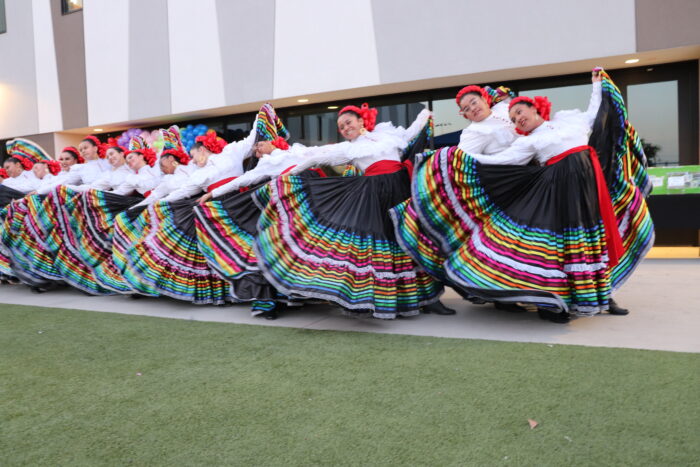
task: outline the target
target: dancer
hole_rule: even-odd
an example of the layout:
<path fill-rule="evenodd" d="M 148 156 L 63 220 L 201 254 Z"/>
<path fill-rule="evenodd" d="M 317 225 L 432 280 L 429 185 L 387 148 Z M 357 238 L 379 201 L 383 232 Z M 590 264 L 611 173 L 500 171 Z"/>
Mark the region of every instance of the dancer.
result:
<path fill-rule="evenodd" d="M 387 319 L 418 314 L 421 307 L 436 302 L 442 289 L 405 254 L 396 242 L 388 213 L 389 208 L 408 198 L 410 194 L 409 175 L 410 159 L 402 163 L 403 156 L 412 141 L 425 142 L 431 131 L 430 111 L 424 110 L 407 130 L 385 122 L 375 126 L 377 111 L 364 104 L 361 108 L 350 106 L 343 108 L 338 114 L 338 129 L 346 142 L 307 149 L 308 157 L 291 171 L 291 175 L 276 178 L 269 186 L 270 199 L 259 221 L 255 249 L 259 267 L 275 288 L 286 295 L 329 300 L 340 305 L 349 313 Z M 337 165 L 350 162 L 364 172 L 364 176 L 314 178 L 306 178 L 295 175 L 310 167 L 324 165 Z"/>
<path fill-rule="evenodd" d="M 631 273 L 653 241 L 653 228 L 644 199 L 651 187 L 645 169 L 646 162 L 636 133 L 626 120 L 626 114 L 619 91 L 606 74 L 594 70 L 591 102 L 587 111 L 562 111 L 549 121 L 549 102 L 543 98 L 517 98 L 510 102 L 510 117 L 524 137 L 517 139 L 511 147 L 495 155 L 466 154 L 458 148 L 444 148 L 436 152 L 429 152 L 419 159 L 413 187 L 413 203 L 421 221 L 436 239 L 447 258 L 443 265 L 450 280 L 464 293 L 490 301 L 532 303 L 539 307 L 540 317 L 558 322 L 568 322 L 570 312 L 580 315 L 591 315 L 610 309 L 610 289 L 619 287 Z M 511 165 L 525 164 L 534 158 L 543 166 Z M 459 178 L 451 177 L 452 172 L 462 174 Z"/>

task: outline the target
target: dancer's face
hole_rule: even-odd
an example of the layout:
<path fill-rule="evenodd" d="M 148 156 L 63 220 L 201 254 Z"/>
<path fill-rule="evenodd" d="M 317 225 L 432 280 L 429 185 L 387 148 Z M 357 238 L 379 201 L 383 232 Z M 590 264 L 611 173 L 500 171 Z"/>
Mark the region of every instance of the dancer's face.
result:
<path fill-rule="evenodd" d="M 32 170 L 34 174 L 37 178 L 42 179 L 45 177 L 48 172 L 48 168 L 46 164 L 44 163 L 37 163 L 33 166 Z"/>
<path fill-rule="evenodd" d="M 537 128 L 543 121 L 534 106 L 530 106 L 520 103 L 515 105 L 510 109 L 509 114 L 511 120 L 520 131 L 528 133 Z"/>
<path fill-rule="evenodd" d="M 20 175 L 24 170 L 21 163 L 8 160 L 4 162 L 3 167 L 7 172 L 10 177 L 16 177 Z"/>
<path fill-rule="evenodd" d="M 71 166 L 77 163 L 77 159 L 73 157 L 72 153 L 63 152 L 58 156 L 58 160 L 60 163 L 62 171 L 69 171 Z"/>
<path fill-rule="evenodd" d="M 482 97 L 472 93 L 469 93 L 462 97 L 459 105 L 460 109 L 459 113 L 472 122 L 481 122 L 491 114 L 491 110 L 487 103 Z"/>
<path fill-rule="evenodd" d="M 138 172 L 141 168 L 145 166 L 146 164 L 145 160 L 142 154 L 135 152 L 130 152 L 126 157 L 126 162 L 129 168 L 131 168 L 134 172 Z"/>
<path fill-rule="evenodd" d="M 178 163 L 173 156 L 167 155 L 165 156 L 161 156 L 160 163 L 160 167 L 163 174 L 169 175 L 174 173 L 176 169 L 179 164 Z"/>
<path fill-rule="evenodd" d="M 203 146 L 196 148 L 193 147 L 190 152 L 192 159 L 199 168 L 204 167 L 207 163 L 209 157 L 211 153 Z"/>
<path fill-rule="evenodd" d="M 82 141 L 79 145 L 78 148 L 81 154 L 86 161 L 91 160 L 96 160 L 99 156 L 98 151 L 98 147 L 86 141 Z"/>
<path fill-rule="evenodd" d="M 123 153 L 113 148 L 107 149 L 106 155 L 108 162 L 113 166 L 111 167 L 117 168 L 121 166 L 125 163 L 125 157 Z"/>
<path fill-rule="evenodd" d="M 362 134 L 364 128 L 364 124 L 363 120 L 352 113 L 345 113 L 338 117 L 337 123 L 339 132 L 343 138 L 349 141 L 352 141 Z"/>

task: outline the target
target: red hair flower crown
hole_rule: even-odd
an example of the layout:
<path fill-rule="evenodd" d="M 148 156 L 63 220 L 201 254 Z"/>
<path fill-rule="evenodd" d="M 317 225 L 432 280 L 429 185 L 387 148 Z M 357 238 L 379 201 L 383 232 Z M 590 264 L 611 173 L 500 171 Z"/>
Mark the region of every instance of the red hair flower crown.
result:
<path fill-rule="evenodd" d="M 282 150 L 286 150 L 290 147 L 288 143 L 283 137 L 279 136 L 278 137 L 271 141 L 271 144 L 277 148 Z"/>
<path fill-rule="evenodd" d="M 92 135 L 89 135 L 84 138 L 83 137 L 83 141 L 87 140 L 92 142 L 97 146 L 98 150 L 98 154 L 99 158 L 103 158 L 105 157 L 104 153 L 101 152 L 102 142 L 96 136 Z"/>
<path fill-rule="evenodd" d="M 9 174 L 7 172 L 4 168 L 0 168 L 0 178 L 4 178 L 5 179 L 9 178 Z"/>
<path fill-rule="evenodd" d="M 126 148 L 118 144 L 117 140 L 111 137 L 107 139 L 107 143 L 101 143 L 99 147 L 98 152 L 103 159 L 106 155 L 107 150 L 111 148 L 116 148 L 120 149 L 123 153 L 127 152 Z"/>
<path fill-rule="evenodd" d="M 183 150 L 179 148 L 174 148 L 172 149 L 167 149 L 161 153 L 161 158 L 168 155 L 172 156 L 176 159 L 179 164 L 186 165 L 190 162 L 190 156 Z"/>
<path fill-rule="evenodd" d="M 9 157 L 11 157 L 18 160 L 22 166 L 24 170 L 28 170 L 27 171 L 32 169 L 34 164 L 33 161 L 26 157 L 16 154 L 14 154 Z"/>
<path fill-rule="evenodd" d="M 509 111 L 515 104 L 526 102 L 532 105 L 536 110 L 539 115 L 546 121 L 550 120 L 550 114 L 552 105 L 548 98 L 543 96 L 535 96 L 534 99 L 530 98 L 526 96 L 520 96 L 511 100 L 509 107 Z M 516 128 L 516 132 L 519 134 L 524 135 L 530 134 L 528 132 L 524 132 Z"/>
<path fill-rule="evenodd" d="M 196 142 L 200 142 L 210 151 L 215 154 L 218 154 L 222 152 L 224 147 L 227 145 L 226 141 L 222 138 L 217 136 L 216 132 L 210 129 L 203 135 L 197 136 L 195 140 Z"/>
<path fill-rule="evenodd" d="M 484 88 L 474 85 L 468 85 L 470 86 L 463 87 L 457 94 L 455 99 L 458 106 L 459 106 L 460 102 L 464 95 L 471 93 L 476 93 L 480 94 L 482 98 L 486 101 L 487 105 L 492 106 L 492 98 Z"/>
<path fill-rule="evenodd" d="M 339 116 L 346 112 L 351 111 L 359 115 L 362 119 L 364 123 L 364 127 L 367 131 L 371 131 L 375 128 L 377 116 L 378 112 L 376 108 L 370 108 L 367 103 L 363 103 L 360 107 L 350 105 L 345 107 L 340 110 L 338 114 Z"/>
<path fill-rule="evenodd" d="M 136 136 L 131 138 L 129 142 L 129 150 L 125 153 L 127 155 L 133 152 L 140 154 L 144 157 L 145 162 L 150 166 L 153 167 L 157 159 L 157 157 L 155 153 L 152 149 L 148 147 L 144 139 L 139 136 Z"/>
<path fill-rule="evenodd" d="M 60 162 L 59 162 L 55 160 L 51 160 L 46 162 L 48 169 L 51 174 L 55 176 L 56 175 L 61 171 L 61 167 Z"/>
<path fill-rule="evenodd" d="M 76 159 L 78 164 L 81 164 L 85 162 L 84 159 L 76 148 L 72 146 L 67 146 L 69 147 L 64 147 L 61 152 L 66 152 L 72 154 Z"/>

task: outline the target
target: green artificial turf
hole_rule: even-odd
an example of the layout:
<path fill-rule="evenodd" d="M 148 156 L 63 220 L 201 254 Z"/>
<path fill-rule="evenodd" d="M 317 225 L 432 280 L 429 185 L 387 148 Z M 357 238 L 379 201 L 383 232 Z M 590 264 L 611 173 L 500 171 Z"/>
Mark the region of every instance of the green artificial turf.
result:
<path fill-rule="evenodd" d="M 699 358 L 696 354 L 321 331 L 173 320 L 70 310 L 0 305 L 0 464 L 5 465 L 427 465 L 631 465 L 688 465 L 698 462 Z M 540 423 L 536 429 L 528 428 L 529 417 Z"/>

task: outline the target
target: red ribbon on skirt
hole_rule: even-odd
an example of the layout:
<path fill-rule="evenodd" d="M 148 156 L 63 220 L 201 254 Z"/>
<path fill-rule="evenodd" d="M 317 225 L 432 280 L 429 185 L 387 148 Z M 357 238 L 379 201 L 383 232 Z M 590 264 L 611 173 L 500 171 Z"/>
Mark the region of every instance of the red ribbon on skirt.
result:
<path fill-rule="evenodd" d="M 233 176 L 235 177 L 231 177 L 225 178 L 214 183 L 208 186 L 206 191 L 209 193 L 213 191 L 215 189 L 222 186 L 231 181 L 232 181 L 238 177 Z"/>
<path fill-rule="evenodd" d="M 370 176 L 394 173 L 405 168 L 409 171 L 409 177 L 412 177 L 413 171 L 413 163 L 409 160 L 402 162 L 390 160 L 381 160 L 370 165 L 364 172 L 364 176 Z"/>
<path fill-rule="evenodd" d="M 608 188 L 605 179 L 597 154 L 594 148 L 590 146 L 580 146 L 571 149 L 548 160 L 545 165 L 552 165 L 562 160 L 572 154 L 588 150 L 595 175 L 599 207 L 599 211 L 604 225 L 609 258 L 608 267 L 611 268 L 618 264 L 620 259 L 624 253 L 624 249 Z"/>

